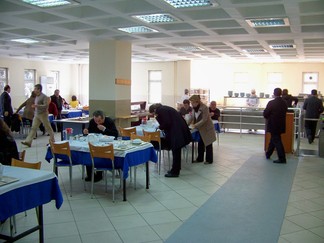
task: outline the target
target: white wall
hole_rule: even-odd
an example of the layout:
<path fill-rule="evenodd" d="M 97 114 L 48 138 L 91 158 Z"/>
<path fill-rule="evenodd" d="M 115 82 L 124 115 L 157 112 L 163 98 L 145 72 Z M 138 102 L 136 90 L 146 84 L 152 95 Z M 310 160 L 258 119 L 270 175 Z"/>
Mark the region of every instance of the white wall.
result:
<path fill-rule="evenodd" d="M 297 95 L 302 92 L 302 82 L 303 72 L 319 72 L 319 85 L 318 89 L 323 93 L 324 89 L 324 63 L 268 63 L 260 64 L 256 63 L 250 64 L 224 63 L 219 63 L 211 61 L 192 61 L 191 70 L 191 88 L 197 88 L 210 89 L 210 100 L 216 100 L 219 105 L 223 105 L 223 97 L 226 96 L 229 90 L 233 90 L 235 92 L 249 92 L 252 88 L 256 89 L 257 94 L 263 92 L 272 95 L 273 89 L 269 88 L 267 76 L 269 72 L 278 72 L 282 73 L 282 83 L 277 86 L 288 89 L 290 94 Z M 250 78 L 248 82 L 241 85 L 241 89 L 235 89 L 234 76 L 236 72 L 247 72 Z"/>
<path fill-rule="evenodd" d="M 68 64 L 56 63 L 44 61 L 33 61 L 16 59 L 4 58 L 0 58 L 0 67 L 8 68 L 9 72 L 9 84 L 11 88 L 12 105 L 16 109 L 21 103 L 25 101 L 24 92 L 24 69 L 36 69 L 36 83 L 40 83 L 39 76 L 49 76 L 51 71 L 59 71 L 60 75 L 59 80 L 58 89 L 60 89 L 61 96 L 70 102 L 72 95 L 76 95 L 81 102 L 83 104 L 88 102 L 88 65 L 83 66 L 74 64 Z"/>
<path fill-rule="evenodd" d="M 234 90 L 239 91 L 248 92 L 251 88 L 255 88 L 258 94 L 261 92 L 272 94 L 272 90 L 268 90 L 267 77 L 268 72 L 281 72 L 283 75 L 283 81 L 280 88 L 287 88 L 291 94 L 296 95 L 302 92 L 302 76 L 303 72 L 319 72 L 319 86 L 318 90 L 324 93 L 324 63 L 274 63 L 256 64 L 219 63 L 211 61 L 181 61 L 177 62 L 132 63 L 132 72 L 131 101 L 137 101 L 148 100 L 148 70 L 161 70 L 163 74 L 162 79 L 162 103 L 174 107 L 176 103 L 183 94 L 183 88 L 195 88 L 210 89 L 211 100 L 216 100 L 221 106 L 223 103 L 223 97 L 227 95 L 228 90 L 234 89 L 234 73 L 239 72 L 249 72 L 250 81 L 244 86 L 245 90 Z M 60 71 L 60 77 L 59 88 L 63 97 L 70 101 L 72 94 L 76 95 L 83 105 L 87 105 L 89 98 L 89 65 L 64 64 L 60 63 L 30 61 L 17 59 L 0 58 L 0 67 L 4 67 L 9 69 L 9 83 L 11 86 L 11 92 L 13 107 L 17 107 L 25 100 L 24 95 L 24 69 L 36 69 L 37 73 L 37 84 L 40 76 L 48 76 L 51 71 Z"/>

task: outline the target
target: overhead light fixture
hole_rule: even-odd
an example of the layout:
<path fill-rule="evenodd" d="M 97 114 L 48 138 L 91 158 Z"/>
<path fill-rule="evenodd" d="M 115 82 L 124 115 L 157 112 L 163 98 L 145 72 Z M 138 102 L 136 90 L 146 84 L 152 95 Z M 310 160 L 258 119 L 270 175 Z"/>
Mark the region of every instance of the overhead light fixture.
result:
<path fill-rule="evenodd" d="M 296 47 L 296 45 L 292 44 L 276 44 L 272 45 L 270 45 L 268 46 L 272 49 L 295 49 Z"/>
<path fill-rule="evenodd" d="M 23 2 L 37 6 L 43 8 L 54 7 L 68 5 L 73 3 L 69 0 L 22 0 Z"/>
<path fill-rule="evenodd" d="M 118 28 L 118 30 L 129 33 L 149 33 L 158 32 L 157 30 L 143 26 L 134 26 L 132 27 Z"/>
<path fill-rule="evenodd" d="M 290 25 L 289 22 L 288 18 L 269 18 L 265 19 L 249 19 L 245 21 L 250 25 L 250 26 L 254 28 L 263 27 L 273 27 L 288 26 Z"/>
<path fill-rule="evenodd" d="M 145 22 L 150 23 L 166 23 L 179 21 L 176 18 L 169 14 L 149 14 L 147 15 L 139 15 L 133 16 L 133 17 Z"/>
<path fill-rule="evenodd" d="M 263 49 L 244 49 L 243 51 L 244 53 L 255 54 L 262 54 L 267 53 L 267 50 Z"/>
<path fill-rule="evenodd" d="M 203 51 L 206 49 L 201 48 L 203 47 L 193 46 L 181 46 L 177 47 L 177 48 L 183 51 Z"/>
<path fill-rule="evenodd" d="M 211 0 L 164 0 L 165 2 L 169 4 L 175 8 L 187 8 L 200 7 L 217 6 L 216 2 L 212 2 Z"/>
<path fill-rule="evenodd" d="M 28 44 L 32 44 L 39 43 L 40 41 L 32 39 L 26 38 L 22 38 L 18 39 L 11 39 L 11 41 L 21 43 Z"/>

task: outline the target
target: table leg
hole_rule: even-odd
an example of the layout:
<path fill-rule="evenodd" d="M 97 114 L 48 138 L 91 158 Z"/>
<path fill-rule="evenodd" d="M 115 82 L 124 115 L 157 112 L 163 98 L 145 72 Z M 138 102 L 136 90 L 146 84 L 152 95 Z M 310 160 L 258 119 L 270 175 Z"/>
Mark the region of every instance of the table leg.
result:
<path fill-rule="evenodd" d="M 39 242 L 42 243 L 44 242 L 44 233 L 43 218 L 43 208 L 41 204 L 39 207 L 38 205 L 38 214 L 39 230 Z"/>
<path fill-rule="evenodd" d="M 194 160 L 194 154 L 195 144 L 194 143 L 196 142 L 192 141 L 192 163 Z"/>
<path fill-rule="evenodd" d="M 149 163 L 147 160 L 146 165 L 146 189 L 149 189 Z"/>
<path fill-rule="evenodd" d="M 127 201 L 126 196 L 126 179 L 123 179 L 123 201 Z"/>

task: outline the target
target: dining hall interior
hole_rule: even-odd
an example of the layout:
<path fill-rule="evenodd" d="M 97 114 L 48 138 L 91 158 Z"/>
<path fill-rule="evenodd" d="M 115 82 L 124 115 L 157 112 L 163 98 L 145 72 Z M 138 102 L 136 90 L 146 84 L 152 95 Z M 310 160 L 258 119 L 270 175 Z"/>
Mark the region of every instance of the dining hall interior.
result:
<path fill-rule="evenodd" d="M 324 242 L 324 139 L 321 135 L 322 125 L 320 121 L 314 143 L 308 143 L 304 129 L 303 103 L 313 88 L 323 101 L 324 77 L 324 0 L 207 0 L 195 1 L 149 0 L 67 0 L 59 6 L 40 7 L 27 0 L 1 0 L 0 5 L 0 80 L 1 94 L 6 83 L 10 85 L 12 106 L 16 110 L 28 97 L 35 84 L 42 84 L 44 94 L 51 96 L 56 88 L 67 102 L 75 95 L 80 103 L 79 109 L 65 109 L 67 116 L 81 110 L 80 119 L 91 118 L 94 111 L 101 108 L 120 128 L 140 124 L 151 104 L 159 103 L 178 109 L 185 89 L 189 89 L 189 95 L 199 94 L 206 104 L 216 101 L 221 113 L 216 141 L 213 145 L 214 163 L 209 165 L 193 163 L 197 150 L 192 144 L 183 149 L 181 172 L 179 178 L 167 178 L 163 176 L 170 168 L 170 160 L 167 151 L 162 152 L 160 172 L 158 163 L 149 162 L 147 168 L 144 163 L 130 168 L 126 181 L 127 201 L 124 197 L 120 175 L 115 178 L 115 199 L 112 200 L 111 175 L 108 176 L 108 189 L 106 193 L 104 180 L 94 184 L 94 194 L 92 198 L 90 183 L 84 184 L 83 166 L 73 166 L 72 192 L 68 168 L 58 168 L 58 183 L 63 196 L 63 205 L 57 210 L 55 200 L 43 205 L 44 237 L 45 242 L 164 242 L 243 242 L 316 243 Z M 277 86 L 287 90 L 300 101 L 293 109 L 286 164 L 275 164 L 264 155 L 267 141 L 262 113 Z M 19 151 L 26 151 L 25 162 L 42 162 L 41 171 L 53 172 L 53 160 L 47 161 L 49 137 L 39 131 L 30 148 L 21 144 L 29 130 L 22 130 L 13 134 Z M 33 208 L 15 215 L 16 235 L 37 224 L 37 214 Z M 247 110 L 246 99 L 253 88 L 260 99 L 259 107 L 253 111 Z M 16 242 L 39 242 L 39 234 L 35 231 Z M 11 219 L 0 224 L 0 234 L 10 235 Z M 60 142 L 62 134 L 56 131 L 55 140 Z M 147 189 L 147 170 L 149 170 L 149 189 Z"/>

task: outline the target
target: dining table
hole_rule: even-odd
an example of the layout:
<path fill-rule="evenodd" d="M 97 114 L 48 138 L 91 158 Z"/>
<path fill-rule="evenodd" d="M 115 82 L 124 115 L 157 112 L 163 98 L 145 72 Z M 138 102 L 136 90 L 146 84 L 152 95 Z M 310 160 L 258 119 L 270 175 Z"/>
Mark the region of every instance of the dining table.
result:
<path fill-rule="evenodd" d="M 15 234 L 8 235 L 0 234 L 0 239 L 3 239 L 7 242 L 14 242 L 36 231 L 39 231 L 39 242 L 44 242 L 43 208 L 43 205 L 48 203 L 53 200 L 55 200 L 55 205 L 58 210 L 63 203 L 63 198 L 56 175 L 52 171 L 38 170 L 9 166 L 4 166 L 3 175 L 0 181 L 0 221 L 3 221 L 17 214 L 33 208 L 38 208 L 37 219 L 38 225 L 32 227 L 21 233 L 14 235 Z"/>
<path fill-rule="evenodd" d="M 152 132 L 154 132 L 158 130 L 159 126 L 158 122 L 155 120 L 151 122 L 147 122 L 147 124 L 143 124 L 136 126 L 136 134 L 142 136 L 144 135 L 143 131 Z M 190 131 L 192 136 L 192 161 L 194 161 L 195 144 L 199 142 L 201 138 L 198 130 L 189 126 Z M 219 122 L 216 120 L 212 120 L 214 127 L 215 131 L 218 133 L 220 133 L 220 129 Z M 165 135 L 163 131 L 164 130 L 160 130 L 161 134 L 161 137 L 162 139 Z"/>
<path fill-rule="evenodd" d="M 113 140 L 108 142 L 105 138 L 108 136 L 100 134 L 93 134 L 90 136 L 85 136 L 81 134 L 70 137 L 69 142 L 70 147 L 71 151 L 71 155 L 72 163 L 81 165 L 86 166 L 92 166 L 91 157 L 90 155 L 88 141 L 97 146 L 103 146 L 109 144 L 113 144 L 114 148 L 114 160 L 116 168 L 121 168 L 122 172 L 121 174 L 123 181 L 123 201 L 127 201 L 126 194 L 126 180 L 129 175 L 130 168 L 142 164 L 146 164 L 146 189 L 149 189 L 149 161 L 156 163 L 157 161 L 157 156 L 153 146 L 151 143 L 143 142 L 139 144 L 135 143 L 131 140 L 123 141 Z M 47 152 L 45 156 L 46 161 L 50 162 L 53 157 L 50 147 L 48 147 Z M 90 142 L 90 138 L 93 139 Z M 100 160 L 97 161 L 100 163 Z M 104 160 L 101 161 L 104 163 Z"/>
<path fill-rule="evenodd" d="M 67 118 L 82 117 L 82 112 L 83 114 L 82 110 L 76 109 L 63 109 L 61 112 L 62 119 L 63 118 Z"/>
<path fill-rule="evenodd" d="M 82 134 L 83 132 L 83 131 L 89 123 L 89 117 L 75 117 L 71 118 L 61 119 L 56 119 L 52 121 L 58 124 L 62 124 L 61 135 L 61 140 L 64 140 L 64 130 L 67 128 L 72 128 L 73 130 L 73 134 Z"/>

